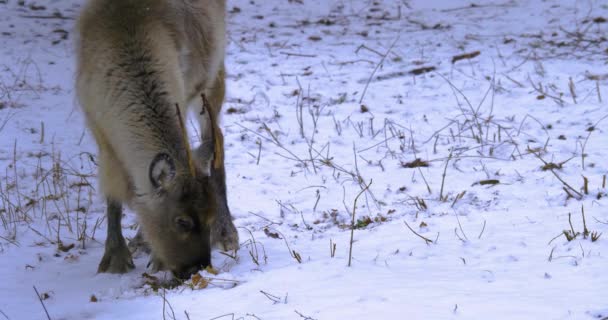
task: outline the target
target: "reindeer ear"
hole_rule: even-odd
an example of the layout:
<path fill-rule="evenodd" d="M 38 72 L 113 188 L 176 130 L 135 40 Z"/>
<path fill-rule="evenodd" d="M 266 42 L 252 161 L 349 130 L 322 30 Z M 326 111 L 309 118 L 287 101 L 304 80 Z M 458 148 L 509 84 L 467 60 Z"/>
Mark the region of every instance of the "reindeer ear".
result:
<path fill-rule="evenodd" d="M 160 153 L 155 156 L 150 165 L 149 170 L 149 177 L 150 181 L 154 188 L 162 189 L 166 188 L 169 184 L 175 177 L 176 173 L 174 161 L 168 154 L 164 153 Z"/>

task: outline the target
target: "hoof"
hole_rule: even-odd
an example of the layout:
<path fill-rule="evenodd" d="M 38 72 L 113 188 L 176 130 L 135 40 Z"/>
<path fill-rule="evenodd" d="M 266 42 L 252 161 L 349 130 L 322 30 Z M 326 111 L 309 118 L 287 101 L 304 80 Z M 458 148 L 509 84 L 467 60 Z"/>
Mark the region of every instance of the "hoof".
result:
<path fill-rule="evenodd" d="M 127 247 L 123 246 L 122 248 L 106 249 L 106 250 L 98 268 L 98 273 L 118 273 L 120 274 L 125 273 L 135 268 L 131 255 Z"/>

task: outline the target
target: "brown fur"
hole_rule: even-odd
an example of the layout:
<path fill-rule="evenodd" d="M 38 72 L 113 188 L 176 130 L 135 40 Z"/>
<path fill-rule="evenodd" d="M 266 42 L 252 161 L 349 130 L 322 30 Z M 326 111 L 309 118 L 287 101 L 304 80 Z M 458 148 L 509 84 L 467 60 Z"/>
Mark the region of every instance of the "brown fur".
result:
<path fill-rule="evenodd" d="M 99 148 L 99 176 L 102 191 L 108 200 L 108 238 L 99 272 L 125 272 L 132 264 L 130 255 L 124 253 L 125 244 L 120 229 L 120 203 L 128 204 L 138 215 L 144 239 L 149 243 L 157 267 L 170 269 L 180 276 L 210 262 L 210 241 L 223 244 L 224 249 L 237 249 L 239 240 L 226 203 L 223 158 L 223 137 L 217 122 L 225 93 L 224 77 L 225 0 L 89 0 L 79 19 L 77 90 L 78 97 Z M 212 115 L 200 115 L 203 144 L 197 153 L 194 169 L 190 163 L 192 159 L 183 126 L 186 108 L 191 105 L 200 111 L 203 95 L 208 98 Z M 215 166 L 210 167 L 213 154 L 216 160 Z M 117 227 L 109 222 L 118 219 Z"/>

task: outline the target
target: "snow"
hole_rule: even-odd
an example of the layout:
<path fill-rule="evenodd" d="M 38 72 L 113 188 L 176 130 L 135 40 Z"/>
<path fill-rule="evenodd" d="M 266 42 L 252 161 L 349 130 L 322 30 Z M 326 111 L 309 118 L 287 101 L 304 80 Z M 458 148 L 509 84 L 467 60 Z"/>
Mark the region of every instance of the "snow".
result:
<path fill-rule="evenodd" d="M 52 319 L 172 319 L 203 319 L 608 319 L 608 189 L 602 185 L 608 170 L 608 105 L 608 24 L 594 18 L 608 18 L 608 6 L 601 1 L 479 1 L 395 1 L 228 1 L 228 92 L 221 123 L 225 134 L 229 202 L 242 242 L 235 259 L 216 251 L 212 261 L 219 274 L 203 273 L 210 286 L 193 290 L 186 283 L 176 288 L 153 291 L 145 275 L 148 256 L 136 256 L 136 269 L 124 275 L 96 274 L 105 239 L 104 200 L 96 191 L 95 145 L 74 98 L 74 24 L 81 2 L 50 0 L 38 11 L 30 0 L 21 5 L 13 1 L 0 1 L 0 170 L 0 319 L 43 319 L 47 316 L 33 288 L 37 288 Z M 351 215 L 359 192 L 355 214 L 360 226 L 353 231 L 352 265 L 348 268 Z M 136 219 L 129 211 L 122 223 L 128 238 L 135 235 Z M 596 242 L 584 237 L 582 207 L 588 230 L 602 235 Z M 414 76 L 408 71 L 431 65 L 437 70 Z M 480 55 L 451 63 L 454 56 L 477 51 Z M 404 168 L 417 158 L 427 162 L 429 167 Z M 581 234 L 569 242 L 561 232 L 571 229 Z M 543 161 L 561 166 L 552 170 L 542 170 Z M 59 250 L 58 238 L 64 246 L 75 245 L 66 252 Z M 428 244 L 405 225 L 430 240 Z M 47 17 L 59 12 L 64 19 Z M 585 194 L 583 176 L 589 180 Z M 479 184 L 494 179 L 499 184 Z"/>

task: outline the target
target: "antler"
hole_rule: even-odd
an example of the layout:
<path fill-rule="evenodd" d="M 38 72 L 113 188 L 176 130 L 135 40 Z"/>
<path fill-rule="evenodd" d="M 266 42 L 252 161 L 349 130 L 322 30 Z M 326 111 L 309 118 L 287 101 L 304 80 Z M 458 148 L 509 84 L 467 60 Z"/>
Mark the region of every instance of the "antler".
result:
<path fill-rule="evenodd" d="M 194 178 L 195 176 L 195 167 L 191 151 L 186 128 L 183 122 L 183 118 L 182 118 L 180 109 L 178 104 L 176 102 L 175 107 L 176 107 L 177 115 L 179 123 L 181 129 L 182 137 L 186 150 L 187 159 L 190 173 Z"/>
<path fill-rule="evenodd" d="M 211 127 L 211 136 L 213 143 L 214 147 L 214 151 L 212 157 L 213 161 L 213 165 L 215 169 L 219 169 L 223 160 L 223 144 L 221 132 L 218 132 L 219 128 L 214 115 L 211 109 L 209 101 L 207 99 L 204 93 L 201 95 L 203 103 L 202 110 L 201 114 L 207 112 L 209 119 Z"/>

